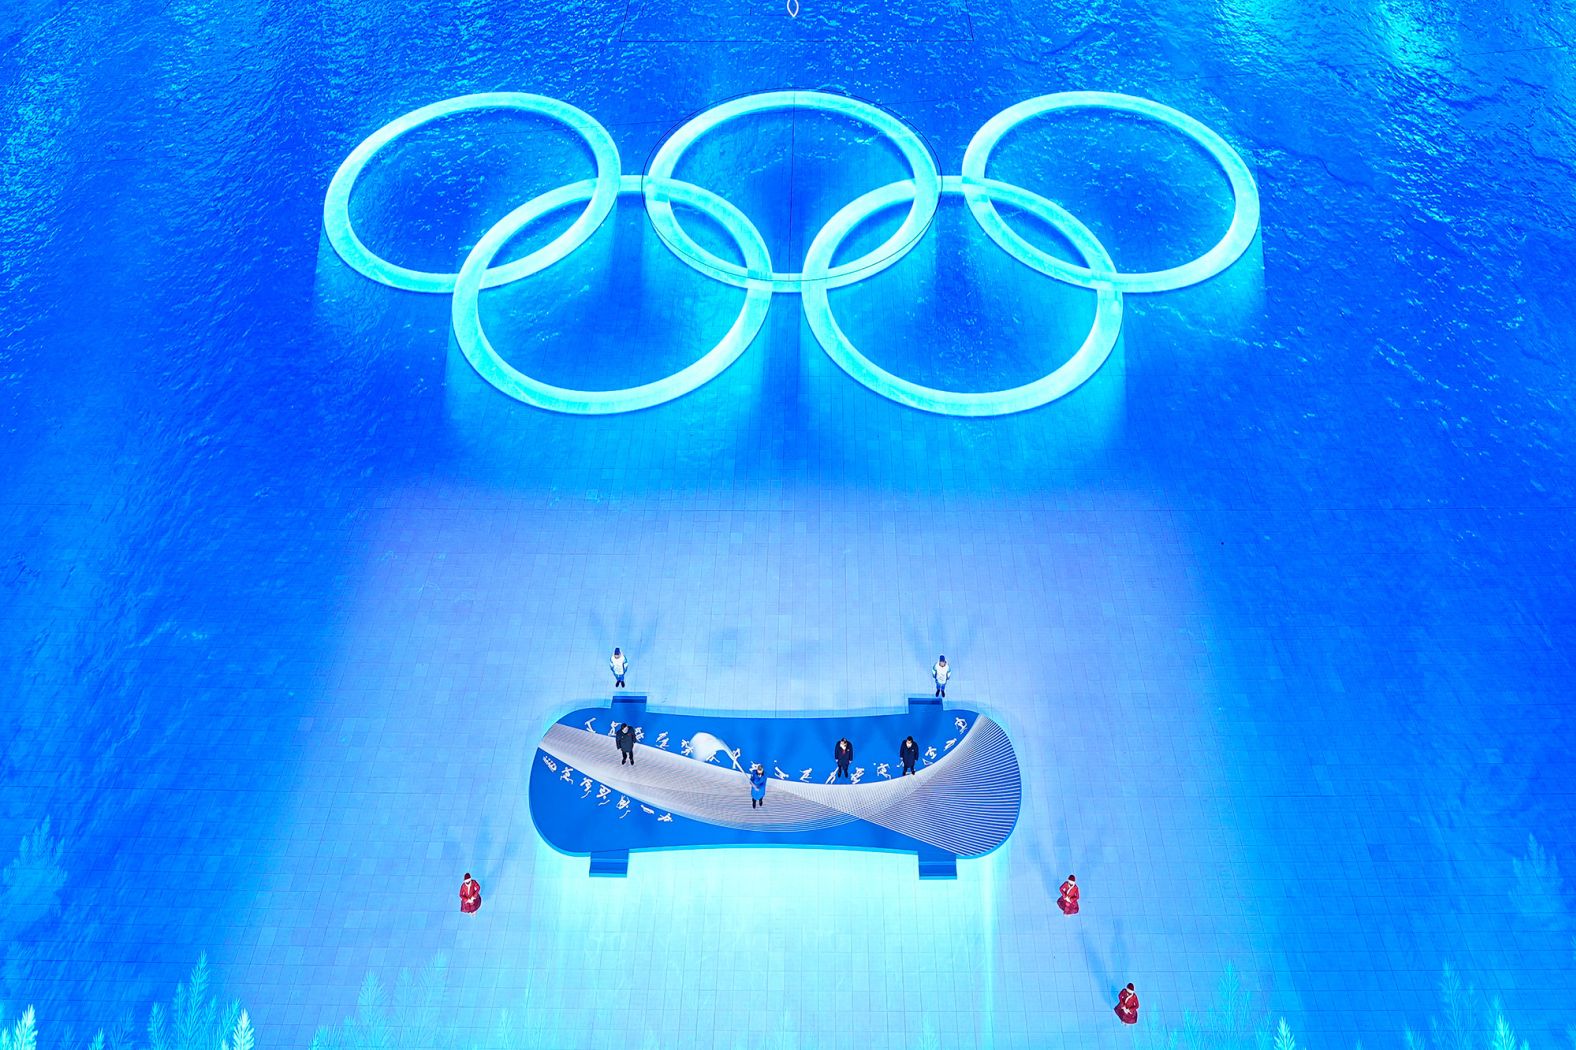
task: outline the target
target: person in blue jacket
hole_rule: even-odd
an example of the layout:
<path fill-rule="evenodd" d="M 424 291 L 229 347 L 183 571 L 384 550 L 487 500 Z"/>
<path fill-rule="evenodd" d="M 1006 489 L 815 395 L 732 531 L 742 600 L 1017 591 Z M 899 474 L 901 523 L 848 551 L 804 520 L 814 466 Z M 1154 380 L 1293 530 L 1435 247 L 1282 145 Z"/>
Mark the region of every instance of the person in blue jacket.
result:
<path fill-rule="evenodd" d="M 750 774 L 752 809 L 764 806 L 764 798 L 767 780 L 763 767 L 758 762 L 751 767 Z"/>

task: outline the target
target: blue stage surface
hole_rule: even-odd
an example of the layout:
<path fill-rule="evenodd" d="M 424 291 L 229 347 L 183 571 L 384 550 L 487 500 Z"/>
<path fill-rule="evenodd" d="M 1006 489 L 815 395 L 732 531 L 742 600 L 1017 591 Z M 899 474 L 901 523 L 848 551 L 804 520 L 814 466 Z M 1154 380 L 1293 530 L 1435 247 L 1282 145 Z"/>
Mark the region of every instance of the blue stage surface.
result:
<path fill-rule="evenodd" d="M 1110 1048 L 1569 1050 L 1576 1035 L 1576 550 L 1572 281 L 1576 274 L 1576 23 L 1566 6 L 1527 0 L 1281 4 L 719 2 L 75 5 L 21 0 L 0 16 L 0 900 L 0 1047 L 268 1047 L 1099 1050 Z M 945 704 L 903 709 L 943 652 L 955 671 Z M 612 647 L 629 654 L 628 691 L 648 703 L 608 705 Z M 837 737 L 852 739 L 861 782 L 826 782 Z M 637 724 L 636 777 L 606 735 L 614 720 Z M 902 778 L 896 743 L 910 731 L 936 758 Z M 980 819 L 945 825 L 952 800 L 991 800 Z M 1128 981 L 1141 1001 L 1136 1027 L 1112 1011 Z M 763 808 L 749 805 L 751 763 L 769 772 Z M 459 910 L 464 873 L 480 882 L 480 910 Z M 1069 873 L 1082 889 L 1076 914 L 1057 904 Z"/>

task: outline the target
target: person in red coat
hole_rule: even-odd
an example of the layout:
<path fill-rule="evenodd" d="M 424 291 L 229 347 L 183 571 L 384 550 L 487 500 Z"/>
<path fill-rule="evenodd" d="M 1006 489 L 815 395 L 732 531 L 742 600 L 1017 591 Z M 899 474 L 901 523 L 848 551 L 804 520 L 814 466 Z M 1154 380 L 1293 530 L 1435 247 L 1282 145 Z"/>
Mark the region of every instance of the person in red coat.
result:
<path fill-rule="evenodd" d="M 1132 983 L 1130 983 L 1119 994 L 1118 1002 L 1115 1007 L 1115 1012 L 1122 1022 L 1128 1024 L 1136 1024 L 1138 1020 L 1139 1001 Z"/>
<path fill-rule="evenodd" d="M 479 884 L 473 877 L 471 873 L 466 872 L 460 888 L 460 910 L 467 914 L 477 912 L 481 905 L 481 894 Z"/>
<path fill-rule="evenodd" d="M 1070 874 L 1067 879 L 1060 887 L 1060 898 L 1057 905 L 1065 915 L 1071 916 L 1079 913 L 1079 899 L 1080 891 L 1075 876 Z"/>

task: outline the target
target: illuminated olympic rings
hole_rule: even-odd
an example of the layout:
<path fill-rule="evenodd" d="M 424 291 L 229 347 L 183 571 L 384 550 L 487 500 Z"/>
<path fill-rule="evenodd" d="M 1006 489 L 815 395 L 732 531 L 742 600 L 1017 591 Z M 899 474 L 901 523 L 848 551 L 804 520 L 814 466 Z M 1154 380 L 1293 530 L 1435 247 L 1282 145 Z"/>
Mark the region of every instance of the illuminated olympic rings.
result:
<path fill-rule="evenodd" d="M 649 408 L 686 394 L 723 372 L 758 335 L 775 293 L 800 294 L 810 328 L 829 357 L 855 380 L 890 400 L 929 412 L 961 416 L 995 416 L 1032 409 L 1070 393 L 1096 373 L 1113 349 L 1120 329 L 1123 293 L 1158 292 L 1188 287 L 1221 273 L 1242 256 L 1257 235 L 1260 211 L 1257 187 L 1242 157 L 1215 132 L 1188 115 L 1151 100 L 1105 92 L 1068 92 L 1039 96 L 1006 109 L 982 126 L 966 149 L 961 174 L 943 176 L 919 134 L 892 115 L 864 101 L 818 92 L 769 92 L 734 99 L 690 119 L 663 143 L 643 176 L 621 174 L 618 151 L 606 129 L 574 106 L 537 95 L 504 93 L 464 95 L 414 110 L 380 129 L 356 147 L 334 175 L 325 198 L 324 221 L 328 242 L 349 266 L 373 280 L 411 291 L 453 293 L 452 323 L 461 350 L 483 379 L 516 400 L 566 414 L 609 414 Z M 1043 274 L 1097 293 L 1093 321 L 1084 342 L 1071 358 L 1042 378 L 1004 391 L 964 392 L 928 388 L 887 372 L 862 354 L 837 325 L 828 291 L 858 282 L 901 261 L 927 229 L 944 194 L 959 194 L 984 232 L 1014 259 Z M 741 311 L 716 346 L 680 372 L 651 383 L 621 390 L 583 391 L 552 386 L 516 370 L 494 349 L 480 323 L 479 292 L 527 277 L 563 259 L 593 235 L 622 195 L 641 195 L 654 230 L 679 259 L 703 274 L 746 291 Z M 1031 117 L 1073 109 L 1112 110 L 1149 118 L 1188 137 L 1223 169 L 1233 194 L 1233 215 L 1226 233 L 1215 246 L 1191 262 L 1148 273 L 1123 273 L 1087 226 L 1043 195 L 986 176 L 990 154 L 1005 135 Z M 517 207 L 482 236 L 456 275 L 403 268 L 370 251 L 354 232 L 349 215 L 350 193 L 363 170 L 381 150 L 412 130 L 446 115 L 486 109 L 522 110 L 559 122 L 581 135 L 593 157 L 594 177 L 551 190 Z M 674 177 L 681 158 L 701 137 L 724 123 L 750 115 L 784 109 L 808 109 L 853 118 L 890 138 L 911 169 L 911 177 L 864 194 L 838 211 L 812 239 L 800 272 L 776 272 L 758 229 L 737 208 L 713 192 Z M 524 257 L 495 267 L 491 263 L 511 238 L 542 217 L 584 203 L 583 210 L 565 231 Z M 882 244 L 850 262 L 833 264 L 840 245 L 871 216 L 907 204 L 903 223 Z M 1011 228 L 997 209 L 998 202 L 1027 213 L 1057 230 L 1073 248 L 1082 265 L 1051 255 Z M 697 243 L 678 222 L 674 203 L 705 213 L 736 243 L 743 264 L 721 258 Z"/>

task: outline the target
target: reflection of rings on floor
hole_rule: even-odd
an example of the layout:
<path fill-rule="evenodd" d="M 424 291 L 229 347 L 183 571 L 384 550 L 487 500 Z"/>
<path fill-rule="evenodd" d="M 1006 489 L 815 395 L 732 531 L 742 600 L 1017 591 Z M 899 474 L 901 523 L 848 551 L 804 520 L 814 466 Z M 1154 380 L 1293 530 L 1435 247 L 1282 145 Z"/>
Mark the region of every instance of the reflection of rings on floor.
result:
<path fill-rule="evenodd" d="M 988 392 L 959 392 L 930 388 L 893 375 L 866 358 L 845 335 L 835 319 L 824 283 L 807 278 L 801 293 L 808 323 L 825 352 L 850 376 L 887 399 L 928 411 L 958 416 L 986 416 L 1013 413 L 1041 406 L 1076 389 L 1099 369 L 1113 349 L 1121 326 L 1121 293 L 1104 286 L 1098 289 L 1094 321 L 1083 343 L 1070 359 L 1043 378 L 1014 388 Z M 943 193 L 977 193 L 1027 212 L 1059 231 L 1091 268 L 1113 269 L 1113 262 L 1091 230 L 1065 210 L 1047 199 L 1016 186 L 984 179 L 966 186 L 960 177 L 948 176 L 943 178 Z M 861 196 L 836 214 L 822 229 L 808 250 L 804 270 L 810 276 L 834 256 L 843 240 L 867 219 L 903 201 L 913 191 L 910 183 L 894 183 Z"/>
<path fill-rule="evenodd" d="M 868 125 L 886 136 L 907 160 L 915 188 L 907 216 L 897 230 L 880 245 L 851 262 L 829 268 L 816 279 L 835 285 L 848 283 L 897 260 L 914 246 L 933 220 L 940 196 L 940 173 L 935 159 L 916 131 L 891 114 L 865 101 L 811 90 L 758 93 L 729 100 L 694 117 L 672 134 L 660 147 L 648 167 L 645 201 L 654 229 L 671 250 L 691 266 L 734 285 L 748 278 L 765 277 L 716 256 L 693 240 L 679 222 L 663 192 L 683 155 L 703 136 L 723 124 L 745 115 L 782 110 L 812 110 L 846 117 Z M 807 278 L 801 273 L 772 273 L 768 276 L 775 291 L 795 292 Z"/>
<path fill-rule="evenodd" d="M 327 237 L 338 255 L 357 272 L 392 287 L 419 292 L 449 292 L 454 288 L 457 275 L 414 270 L 388 261 L 367 248 L 355 232 L 349 213 L 349 201 L 356 181 L 373 158 L 400 137 L 432 121 L 458 113 L 488 110 L 511 110 L 537 114 L 559 122 L 579 134 L 591 150 L 596 164 L 595 192 L 588 196 L 586 209 L 568 229 L 538 250 L 487 273 L 483 286 L 493 288 L 517 280 L 555 263 L 584 243 L 611 211 L 619 191 L 621 161 L 615 144 L 605 128 L 578 108 L 552 98 L 524 93 L 502 92 L 459 96 L 419 108 L 388 123 L 359 144 L 336 171 L 325 196 L 324 221 Z"/>
<path fill-rule="evenodd" d="M 1110 92 L 1063 92 L 1030 99 L 1003 110 L 978 130 L 967 148 L 961 170 L 965 200 L 982 228 L 1003 250 L 1041 272 L 1065 282 L 1086 287 L 1110 287 L 1126 292 L 1156 292 L 1174 290 L 1201 282 L 1225 270 L 1241 256 L 1256 236 L 1261 211 L 1257 188 L 1243 158 L 1216 133 L 1189 115 L 1151 100 Z M 992 152 L 1003 136 L 1034 116 L 1075 109 L 1113 110 L 1148 117 L 1180 132 L 1206 151 L 1223 170 L 1232 188 L 1234 203 L 1233 219 L 1225 235 L 1213 248 L 1195 260 L 1163 270 L 1144 273 L 1120 273 L 1106 255 L 1104 269 L 1093 265 L 1077 266 L 1040 249 L 1009 227 L 994 206 L 992 193 L 981 193 L 975 185 L 986 181 L 985 170 Z"/>
<path fill-rule="evenodd" d="M 559 209 L 593 198 L 600 187 L 600 180 L 587 180 L 546 192 L 508 214 L 483 236 L 462 265 L 454 289 L 452 323 L 460 348 L 476 371 L 499 391 L 525 403 L 560 412 L 592 414 L 627 412 L 656 405 L 690 392 L 721 373 L 743 353 L 758 332 L 770 307 L 771 293 L 765 281 L 749 280 L 742 310 L 722 339 L 705 355 L 681 371 L 645 385 L 618 390 L 586 391 L 557 387 L 525 375 L 499 356 L 481 326 L 478 297 L 490 264 L 502 247 L 529 224 Z M 668 198 L 703 212 L 732 236 L 752 272 L 770 273 L 770 259 L 758 231 L 732 204 L 709 191 L 683 182 L 671 182 L 664 190 Z M 621 176 L 619 193 L 641 194 L 642 180 L 639 176 Z"/>

